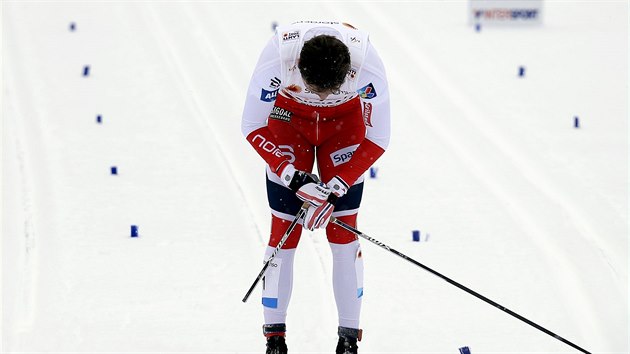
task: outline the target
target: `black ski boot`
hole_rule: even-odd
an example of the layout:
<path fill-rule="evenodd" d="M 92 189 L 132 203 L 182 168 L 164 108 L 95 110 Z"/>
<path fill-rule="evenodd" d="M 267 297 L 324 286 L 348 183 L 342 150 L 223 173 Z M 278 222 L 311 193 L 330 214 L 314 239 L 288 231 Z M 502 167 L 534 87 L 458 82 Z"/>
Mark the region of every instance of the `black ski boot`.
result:
<path fill-rule="evenodd" d="M 267 339 L 266 348 L 266 354 L 287 354 L 288 350 L 287 346 L 285 342 L 286 324 L 270 324 L 268 325 L 263 325 L 263 333 Z"/>
<path fill-rule="evenodd" d="M 288 353 L 288 349 L 286 345 L 284 336 L 272 336 L 267 338 L 266 350 L 266 354 L 286 354 Z"/>
<path fill-rule="evenodd" d="M 358 350 L 357 341 L 361 341 L 362 330 L 358 329 L 349 328 L 340 326 L 338 329 L 339 340 L 336 349 L 336 354 L 357 354 Z"/>

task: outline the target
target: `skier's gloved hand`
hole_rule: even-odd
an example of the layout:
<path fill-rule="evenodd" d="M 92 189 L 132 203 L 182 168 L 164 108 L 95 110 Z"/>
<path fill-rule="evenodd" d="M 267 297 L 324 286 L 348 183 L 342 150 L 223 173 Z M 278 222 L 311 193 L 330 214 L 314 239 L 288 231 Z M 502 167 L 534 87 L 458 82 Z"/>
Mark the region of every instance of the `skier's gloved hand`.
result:
<path fill-rule="evenodd" d="M 330 202 L 326 202 L 318 207 L 309 207 L 303 221 L 303 226 L 307 229 L 311 231 L 315 230 L 317 228 L 325 228 L 327 225 L 332 215 L 334 209 L 334 205 Z"/>
<path fill-rule="evenodd" d="M 280 175 L 282 182 L 289 188 L 295 192 L 297 197 L 301 200 L 309 203 L 311 207 L 319 207 L 326 201 L 331 193 L 331 190 L 324 184 L 320 181 L 316 175 L 304 171 L 296 170 L 292 164 L 288 164 L 283 170 Z"/>
<path fill-rule="evenodd" d="M 337 199 L 341 197 L 347 193 L 349 186 L 340 177 L 336 176 L 327 183 L 328 189 L 329 187 L 332 192 L 325 203 L 317 207 L 310 206 L 303 220 L 303 226 L 309 230 L 312 231 L 317 228 L 325 228 L 329 222 Z"/>

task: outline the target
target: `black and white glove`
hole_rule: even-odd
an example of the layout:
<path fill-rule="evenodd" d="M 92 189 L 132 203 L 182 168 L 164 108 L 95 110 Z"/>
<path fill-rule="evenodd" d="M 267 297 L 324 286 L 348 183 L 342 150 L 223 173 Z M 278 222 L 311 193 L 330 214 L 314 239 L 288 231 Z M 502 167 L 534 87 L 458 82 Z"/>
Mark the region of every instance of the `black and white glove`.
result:
<path fill-rule="evenodd" d="M 325 228 L 329 222 L 337 199 L 341 197 L 347 193 L 349 186 L 340 177 L 336 176 L 327 183 L 327 187 L 332 191 L 327 200 L 321 205 L 317 207 L 310 206 L 304 218 L 303 226 L 312 231 L 317 228 Z"/>
<path fill-rule="evenodd" d="M 331 191 L 326 185 L 322 183 L 316 175 L 304 171 L 296 170 L 292 164 L 290 164 L 284 168 L 280 176 L 282 181 L 287 187 L 295 192 L 297 197 L 304 202 L 308 202 L 311 207 L 318 207 L 327 201 Z"/>

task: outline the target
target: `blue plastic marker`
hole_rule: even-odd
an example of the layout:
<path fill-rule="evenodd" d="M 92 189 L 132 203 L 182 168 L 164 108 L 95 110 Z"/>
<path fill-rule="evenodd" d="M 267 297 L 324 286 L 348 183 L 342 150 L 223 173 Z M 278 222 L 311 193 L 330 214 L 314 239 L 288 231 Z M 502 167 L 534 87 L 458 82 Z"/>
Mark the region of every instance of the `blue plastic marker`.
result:
<path fill-rule="evenodd" d="M 101 115 L 97 115 L 96 119 L 97 123 L 100 123 L 98 124 L 102 123 L 102 117 Z"/>
<path fill-rule="evenodd" d="M 111 174 L 113 175 L 117 175 L 118 173 L 117 168 L 116 166 L 112 166 L 111 169 Z"/>
<path fill-rule="evenodd" d="M 464 347 L 459 348 L 459 350 L 460 354 L 471 354 L 471 352 L 469 348 L 469 347 L 466 346 Z"/>
<path fill-rule="evenodd" d="M 413 230 L 412 233 L 412 238 L 414 242 L 420 242 L 420 231 L 418 230 Z"/>
<path fill-rule="evenodd" d="M 519 68 L 519 77 L 524 77 L 525 73 L 525 67 L 521 66 Z"/>
<path fill-rule="evenodd" d="M 131 225 L 131 237 L 138 237 L 138 226 L 136 225 Z"/>
<path fill-rule="evenodd" d="M 83 72 L 83 76 L 87 77 L 88 75 L 89 77 L 90 67 L 91 66 L 87 65 L 85 66 L 84 67 Z"/>
<path fill-rule="evenodd" d="M 370 178 L 375 178 L 377 177 L 378 169 L 379 168 L 371 167 L 370 168 Z"/>
<path fill-rule="evenodd" d="M 579 122 L 579 118 L 580 117 L 576 116 L 574 118 L 574 126 L 575 128 L 579 128 L 580 127 Z"/>

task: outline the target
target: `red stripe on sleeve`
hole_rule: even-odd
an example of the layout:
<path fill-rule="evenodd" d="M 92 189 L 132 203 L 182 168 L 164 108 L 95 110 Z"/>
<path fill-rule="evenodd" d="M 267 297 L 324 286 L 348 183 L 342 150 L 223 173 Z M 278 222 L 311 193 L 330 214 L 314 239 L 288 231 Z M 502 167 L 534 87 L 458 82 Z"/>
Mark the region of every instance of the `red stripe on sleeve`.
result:
<path fill-rule="evenodd" d="M 350 160 L 337 175 L 345 181 L 348 185 L 352 186 L 357 179 L 364 174 L 385 151 L 384 149 L 368 139 L 365 139 L 359 146 L 353 154 Z"/>

